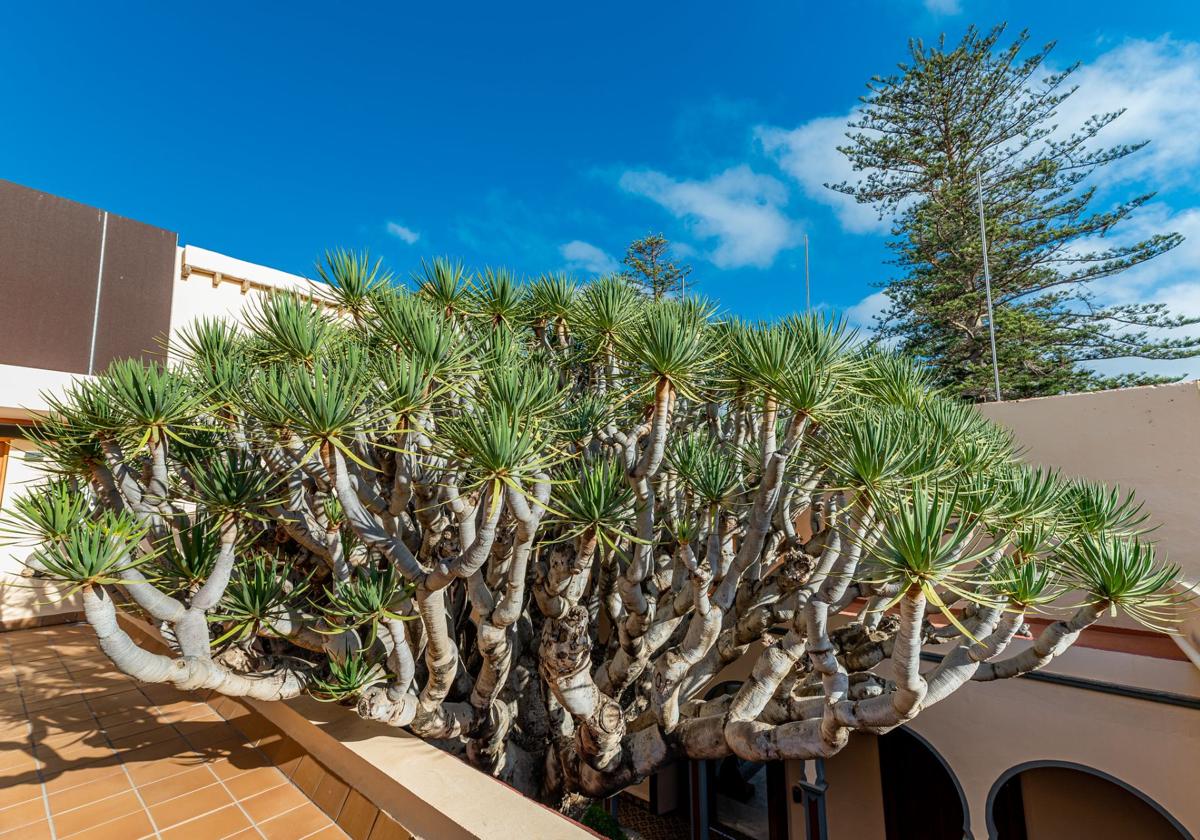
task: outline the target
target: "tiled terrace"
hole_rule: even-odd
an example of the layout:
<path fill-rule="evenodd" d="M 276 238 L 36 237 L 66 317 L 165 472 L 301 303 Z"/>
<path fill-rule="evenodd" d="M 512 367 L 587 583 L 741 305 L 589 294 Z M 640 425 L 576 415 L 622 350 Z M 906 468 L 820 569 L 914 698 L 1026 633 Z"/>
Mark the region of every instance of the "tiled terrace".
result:
<path fill-rule="evenodd" d="M 0 633 L 0 838 L 24 840 L 174 838 L 266 838 L 270 840 L 321 840 L 351 837 L 325 811 L 350 816 L 355 792 L 323 782 L 307 796 L 302 778 L 307 759 L 297 757 L 283 767 L 203 702 L 165 686 L 142 686 L 107 667 L 88 627 L 59 626 Z M 394 835 L 387 825 L 349 825 L 354 837 L 388 840 Z M 323 797 L 341 799 L 323 811 L 313 803 Z"/>

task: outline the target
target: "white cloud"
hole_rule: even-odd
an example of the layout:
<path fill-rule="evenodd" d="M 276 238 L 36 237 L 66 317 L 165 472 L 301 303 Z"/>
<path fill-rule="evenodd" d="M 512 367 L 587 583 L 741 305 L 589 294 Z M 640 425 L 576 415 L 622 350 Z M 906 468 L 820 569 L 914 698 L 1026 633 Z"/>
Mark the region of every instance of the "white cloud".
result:
<path fill-rule="evenodd" d="M 865 331 L 872 331 L 876 324 L 875 318 L 885 312 L 890 306 L 891 302 L 884 291 L 877 291 L 845 310 L 844 314 L 849 324 Z"/>
<path fill-rule="evenodd" d="M 1180 176 L 1192 179 L 1200 157 L 1200 106 L 1200 44 L 1163 38 L 1152 41 L 1129 40 L 1082 66 L 1067 80 L 1079 89 L 1062 104 L 1055 119 L 1065 132 L 1078 129 L 1090 116 L 1126 108 L 1125 112 L 1098 135 L 1097 142 L 1107 145 L 1151 140 L 1149 146 L 1097 173 L 1107 180 L 1129 180 L 1150 176 L 1160 188 L 1170 186 L 1170 181 Z"/>
<path fill-rule="evenodd" d="M 1148 147 L 1097 173 L 1098 178 L 1109 183 L 1150 177 L 1160 189 L 1180 179 L 1192 181 L 1200 167 L 1200 106 L 1200 44 L 1176 41 L 1165 37 L 1154 41 L 1130 40 L 1100 55 L 1096 60 L 1079 68 L 1068 81 L 1079 89 L 1062 103 L 1054 120 L 1061 128 L 1060 135 L 1078 129 L 1090 116 L 1126 108 L 1126 112 L 1106 128 L 1096 140 L 1103 146 L 1151 140 Z M 808 198 L 831 207 L 845 230 L 857 233 L 887 233 L 891 221 L 879 219 L 874 209 L 824 187 L 824 183 L 855 182 L 860 176 L 836 147 L 844 143 L 848 123 L 858 115 L 855 108 L 843 115 L 814 118 L 792 129 L 766 125 L 756 127 L 755 135 L 765 153 L 795 180 Z M 940 0 L 928 0 L 927 5 L 946 11 L 958 4 Z"/>
<path fill-rule="evenodd" d="M 937 14 L 959 14 L 962 10 L 960 0 L 924 0 L 924 5 L 927 11 Z"/>
<path fill-rule="evenodd" d="M 877 326 L 876 316 L 880 316 L 891 307 L 891 302 L 884 291 L 880 290 L 865 297 L 857 303 L 842 311 L 848 327 L 857 331 L 857 341 L 864 342 L 870 339 L 874 336 Z M 882 346 L 889 349 L 895 348 L 900 340 L 894 336 L 881 342 Z"/>
<path fill-rule="evenodd" d="M 763 268 L 770 266 L 780 252 L 795 245 L 800 240 L 796 223 L 783 211 L 788 199 L 787 187 L 776 178 L 756 173 L 744 164 L 729 169 L 707 180 L 676 180 L 660 172 L 649 170 L 626 171 L 620 178 L 619 185 L 628 192 L 648 198 L 686 222 L 696 237 L 715 240 L 715 246 L 705 255 L 717 268 L 734 268 L 748 266 Z"/>
<path fill-rule="evenodd" d="M 1099 138 L 1108 144 L 1151 140 L 1147 147 L 1116 165 L 1112 171 L 1128 178 L 1150 175 L 1161 180 L 1191 170 L 1200 160 L 1200 145 L 1194 140 L 1200 129 L 1200 110 L 1195 104 L 1200 98 L 1200 44 L 1174 41 L 1166 37 L 1153 41 L 1131 40 L 1102 55 L 1093 63 L 1080 68 L 1072 78 L 1080 89 L 1059 108 L 1058 121 L 1064 128 L 1075 128 L 1091 115 L 1126 108 L 1125 113 L 1104 130 Z"/>
<path fill-rule="evenodd" d="M 1154 203 L 1137 210 L 1109 236 L 1090 239 L 1072 244 L 1072 254 L 1130 245 L 1158 234 L 1174 232 L 1184 235 L 1183 243 L 1164 254 L 1111 277 L 1094 282 L 1090 288 L 1106 304 L 1136 303 L 1150 300 L 1156 290 L 1184 282 L 1200 282 L 1200 209 L 1195 208 L 1174 212 L 1163 203 Z"/>
<path fill-rule="evenodd" d="M 691 245 L 685 242 L 673 241 L 670 246 L 673 256 L 679 259 L 688 259 L 697 256 L 697 250 Z"/>
<path fill-rule="evenodd" d="M 420 234 L 410 228 L 395 222 L 389 221 L 386 226 L 388 233 L 400 239 L 407 244 L 411 245 L 416 243 L 420 239 Z"/>
<path fill-rule="evenodd" d="M 1110 243 L 1102 239 L 1090 244 L 1097 246 L 1127 244 L 1145 239 L 1157 233 L 1176 232 L 1185 236 L 1183 243 L 1167 253 L 1112 277 L 1091 284 L 1100 304 L 1107 305 L 1157 302 L 1165 304 L 1171 314 L 1200 318 L 1200 208 L 1174 212 L 1161 203 L 1142 208 L 1131 217 Z M 1094 369 L 1109 374 L 1143 371 L 1162 375 L 1200 377 L 1200 358 L 1173 360 L 1149 360 L 1131 358 L 1104 361 L 1091 364 Z M 1150 330 L 1156 337 L 1180 337 L 1200 335 L 1200 324 L 1175 330 Z"/>
<path fill-rule="evenodd" d="M 590 243 L 579 240 L 574 240 L 560 246 L 559 251 L 563 258 L 567 260 L 569 269 L 585 271 L 595 274 L 605 274 L 615 272 L 618 268 L 618 263 L 616 259 L 600 248 Z"/>
<path fill-rule="evenodd" d="M 832 208 L 844 229 L 857 233 L 886 233 L 891 225 L 887 219 L 881 220 L 875 210 L 867 205 L 860 204 L 851 197 L 827 188 L 825 183 L 853 182 L 859 178 L 848 160 L 836 147 L 846 142 L 847 124 L 857 115 L 852 111 L 843 116 L 815 118 L 793 129 L 770 126 L 756 126 L 755 136 L 765 153 L 775 161 L 783 171 L 794 179 L 808 198 Z"/>

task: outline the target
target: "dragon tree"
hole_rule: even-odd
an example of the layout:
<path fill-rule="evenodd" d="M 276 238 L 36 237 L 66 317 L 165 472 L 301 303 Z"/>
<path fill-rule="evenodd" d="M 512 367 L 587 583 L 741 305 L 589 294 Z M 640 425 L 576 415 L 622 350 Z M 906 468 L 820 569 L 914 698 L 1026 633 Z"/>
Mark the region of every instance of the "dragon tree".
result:
<path fill-rule="evenodd" d="M 1048 665 L 1106 613 L 1124 613 L 1149 626 L 1168 627 L 1181 601 L 1176 568 L 1156 560 L 1139 505 L 1124 493 L 1020 462 L 1009 433 L 934 386 L 925 368 L 861 344 L 838 322 L 812 313 L 759 324 L 722 316 L 704 299 L 651 298 L 619 275 L 580 285 L 561 275 L 524 283 L 502 269 L 471 276 L 449 260 L 429 263 L 406 286 L 359 254 L 327 254 L 314 300 L 282 293 L 262 298 L 241 322 L 200 319 L 172 339 L 168 365 L 126 360 L 56 396 L 36 432 L 50 476 L 19 499 L 5 531 L 36 546 L 29 567 L 78 594 L 111 667 L 142 681 L 267 701 L 310 695 L 340 703 L 381 726 L 404 727 L 545 802 L 610 795 L 678 759 L 735 756 L 750 761 L 831 757 L 857 732 L 886 733 L 970 684 L 1013 678 Z M 707 693 L 724 667 L 746 655 L 754 658 L 751 674 L 732 695 Z M 124 610 L 158 627 L 170 652 L 134 641 L 117 617 Z M 1019 642 L 1032 612 L 1053 617 L 1031 643 Z M 936 665 L 921 662 L 924 645 L 945 654 Z"/>

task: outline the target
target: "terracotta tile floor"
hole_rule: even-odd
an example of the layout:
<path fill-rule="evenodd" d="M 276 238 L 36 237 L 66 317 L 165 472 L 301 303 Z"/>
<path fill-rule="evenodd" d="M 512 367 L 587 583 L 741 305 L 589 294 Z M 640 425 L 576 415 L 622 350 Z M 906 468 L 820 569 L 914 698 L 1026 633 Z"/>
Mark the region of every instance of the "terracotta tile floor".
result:
<path fill-rule="evenodd" d="M 207 705 L 167 686 L 142 686 L 106 667 L 89 628 L 82 626 L 60 626 L 0 633 L 0 840 L 70 840 L 161 838 L 302 840 L 323 840 L 348 836 L 258 750 Z"/>

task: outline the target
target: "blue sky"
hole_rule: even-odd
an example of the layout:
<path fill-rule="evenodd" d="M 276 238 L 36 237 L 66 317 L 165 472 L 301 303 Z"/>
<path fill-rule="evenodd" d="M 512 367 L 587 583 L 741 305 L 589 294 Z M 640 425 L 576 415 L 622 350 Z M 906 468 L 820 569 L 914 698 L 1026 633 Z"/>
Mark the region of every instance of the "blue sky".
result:
<path fill-rule="evenodd" d="M 684 250 L 700 289 L 742 315 L 768 318 L 803 306 L 803 234 L 810 236 L 814 301 L 865 321 L 878 302 L 873 285 L 887 279 L 885 225 L 824 189 L 821 182 L 850 175 L 834 147 L 867 79 L 904 59 L 907 37 L 958 36 L 969 22 L 1030 28 L 1035 43 L 1058 39 L 1053 65 L 1082 61 L 1081 88 L 1063 122 L 1124 105 L 1132 109 L 1109 131 L 1109 140 L 1152 139 L 1152 146 L 1101 182 L 1101 199 L 1112 202 L 1148 186 L 1161 192 L 1129 233 L 1169 228 L 1193 235 L 1187 246 L 1102 290 L 1106 300 L 1164 299 L 1180 310 L 1200 312 L 1200 142 L 1200 14 L 1187 2 L 1096 2 L 984 2 L 973 0 L 818 3 L 700 1 L 685 3 L 265 4 L 23 4 L 7 11 L 0 62 L 7 130 L 0 134 L 0 176 L 179 231 L 182 241 L 303 274 L 324 247 L 367 247 L 405 274 L 423 256 L 451 254 L 478 266 L 504 263 L 526 274 L 567 267 L 582 276 L 612 265 L 631 238 L 660 230 Z"/>

